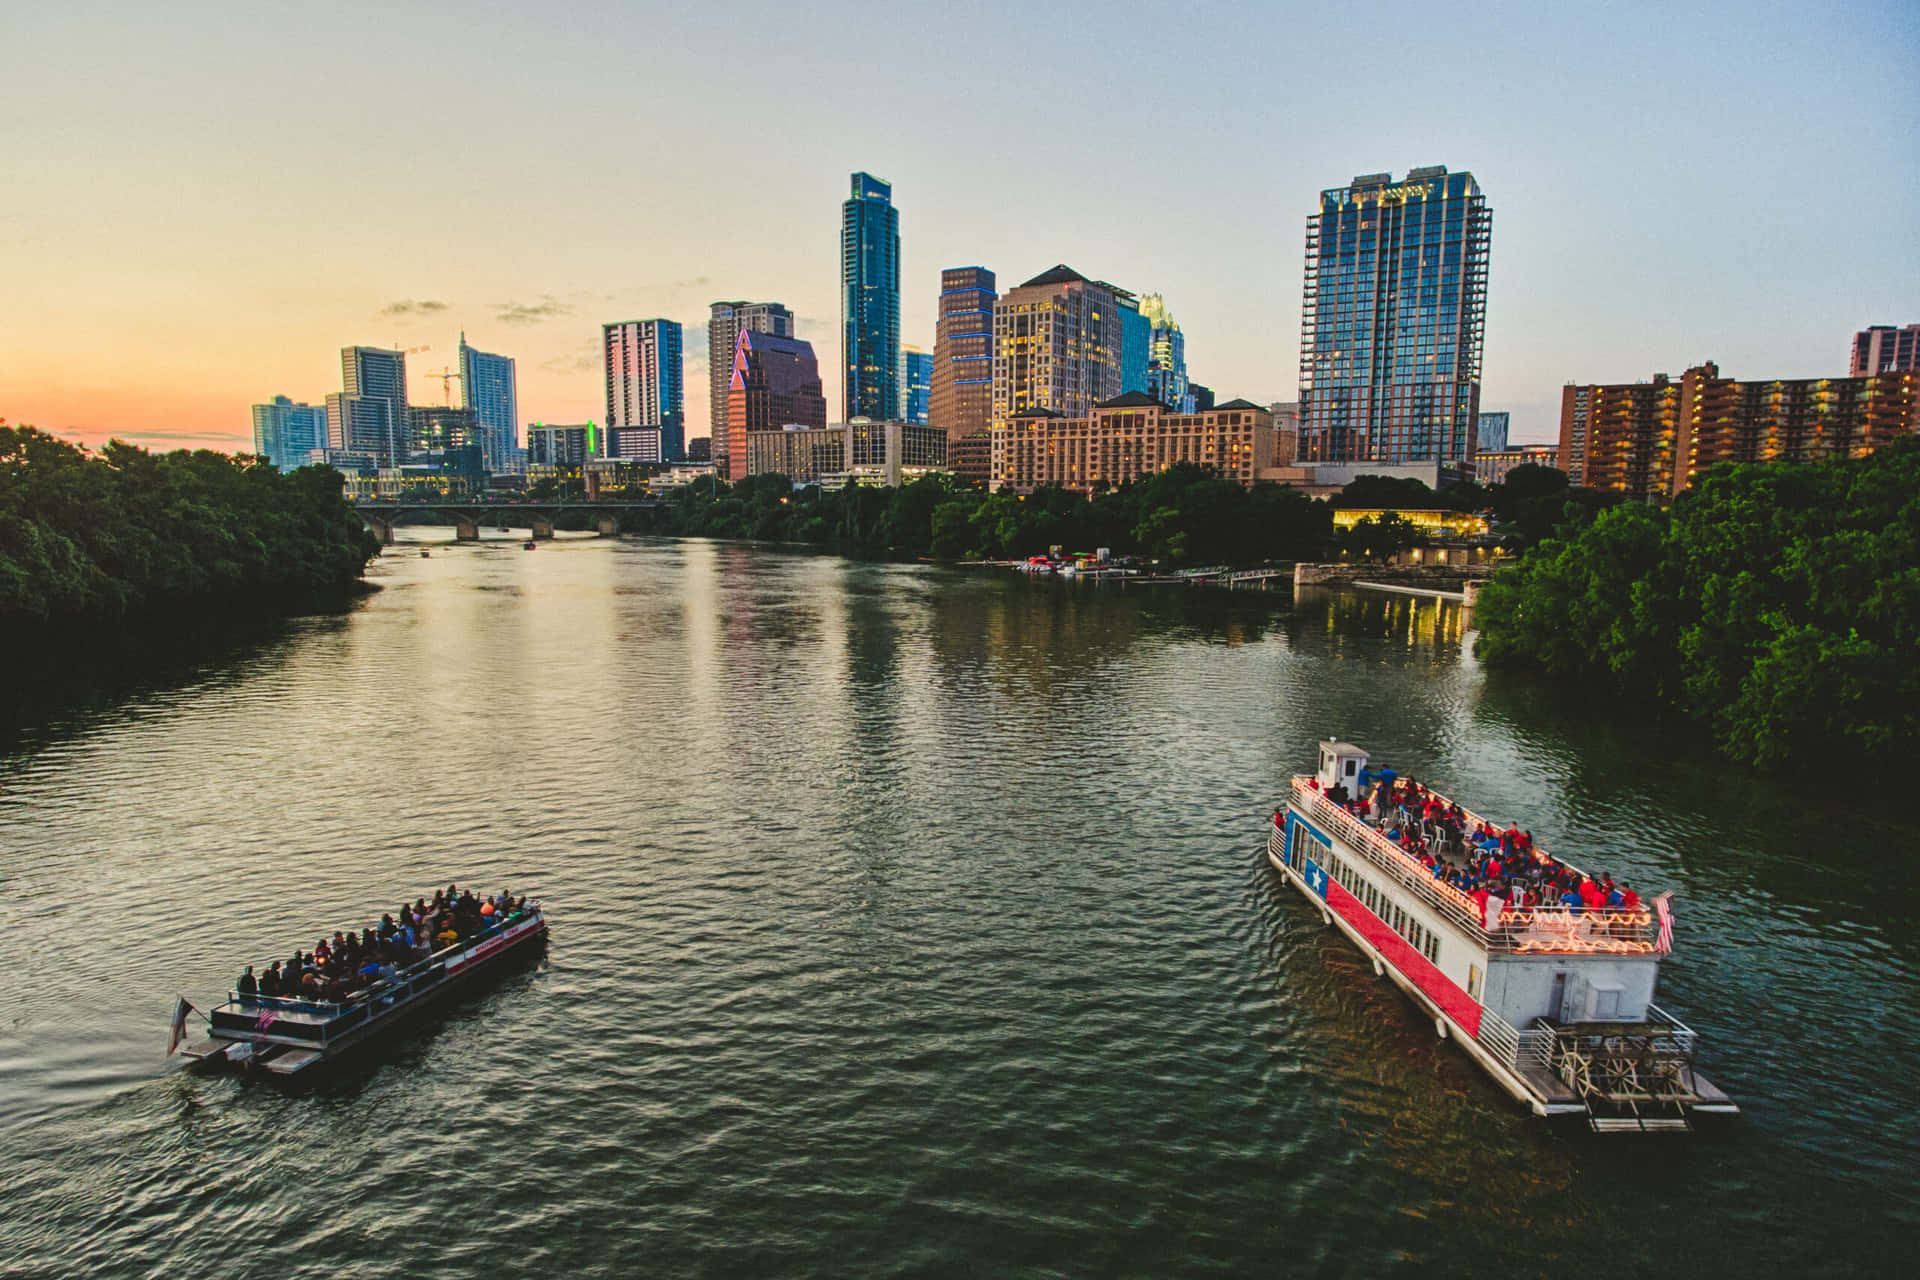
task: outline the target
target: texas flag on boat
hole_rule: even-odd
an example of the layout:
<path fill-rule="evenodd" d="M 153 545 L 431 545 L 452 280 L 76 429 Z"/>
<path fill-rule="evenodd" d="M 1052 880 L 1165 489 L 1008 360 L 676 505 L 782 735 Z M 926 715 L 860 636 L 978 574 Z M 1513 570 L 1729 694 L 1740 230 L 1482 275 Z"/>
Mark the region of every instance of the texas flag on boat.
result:
<path fill-rule="evenodd" d="M 1309 858 L 1305 860 L 1304 878 L 1309 887 L 1324 899 L 1328 893 L 1329 875 L 1325 869 Z"/>

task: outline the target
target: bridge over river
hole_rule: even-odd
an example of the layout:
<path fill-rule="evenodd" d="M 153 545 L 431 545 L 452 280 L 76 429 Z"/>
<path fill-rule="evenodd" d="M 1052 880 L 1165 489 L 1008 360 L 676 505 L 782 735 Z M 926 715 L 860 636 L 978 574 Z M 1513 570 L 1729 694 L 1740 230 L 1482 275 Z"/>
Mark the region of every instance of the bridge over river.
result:
<path fill-rule="evenodd" d="M 360 502 L 353 504 L 365 523 L 387 546 L 394 543 L 394 528 L 403 516 L 423 514 L 454 525 L 458 541 L 478 541 L 482 525 L 491 524 L 530 528 L 533 539 L 551 539 L 554 535 L 556 518 L 566 512 L 586 513 L 602 537 L 618 534 L 621 513 L 633 511 L 654 511 L 665 505 L 658 501 L 622 502 L 520 502 L 494 503 L 403 501 L 399 502 Z"/>

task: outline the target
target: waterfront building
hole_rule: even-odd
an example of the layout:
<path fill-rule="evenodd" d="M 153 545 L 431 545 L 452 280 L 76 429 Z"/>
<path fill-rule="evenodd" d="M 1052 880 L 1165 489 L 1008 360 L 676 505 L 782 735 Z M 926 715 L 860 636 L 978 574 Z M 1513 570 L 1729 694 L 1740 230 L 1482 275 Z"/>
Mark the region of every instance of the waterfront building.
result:
<path fill-rule="evenodd" d="M 305 460 L 305 465 L 328 466 L 349 475 L 359 473 L 372 474 L 379 467 L 379 460 L 374 454 L 339 450 L 327 446 L 312 451 Z"/>
<path fill-rule="evenodd" d="M 343 392 L 327 396 L 328 446 L 339 450 L 373 453 L 386 467 L 404 464 L 407 452 L 408 410 L 405 353 L 399 350 L 354 346 L 341 349 Z"/>
<path fill-rule="evenodd" d="M 847 466 L 847 432 L 844 425 L 831 427 L 822 425 L 814 427 L 792 426 L 747 432 L 741 450 L 745 474 L 781 474 L 796 484 L 817 483 L 824 476 L 845 471 Z"/>
<path fill-rule="evenodd" d="M 1859 377 L 1891 372 L 1909 372 L 1920 370 L 1920 323 L 1900 328 L 1889 326 L 1871 326 L 1855 335 L 1851 351 L 1850 376 Z"/>
<path fill-rule="evenodd" d="M 1568 385 L 1563 392 L 1557 462 L 1572 484 L 1662 500 L 1684 491 L 1699 473 L 1721 462 L 1809 461 L 1839 457 L 1861 457 L 1899 437 L 1920 431 L 1920 373 L 1888 373 L 1852 378 L 1744 381 L 1721 377 L 1716 364 L 1708 362 L 1690 369 L 1676 382 L 1663 373 L 1643 383 Z"/>
<path fill-rule="evenodd" d="M 1398 184 L 1386 173 L 1361 175 L 1348 186 L 1322 191 L 1318 211 L 1308 219 L 1300 362 L 1301 454 L 1307 461 L 1464 463 L 1473 453 L 1479 399 L 1492 212 L 1472 175 L 1435 166 L 1414 169 Z"/>
<path fill-rule="evenodd" d="M 464 405 L 475 415 L 479 443 L 489 472 L 507 472 L 514 469 L 519 451 L 516 365 L 512 358 L 484 352 L 469 346 L 462 331 L 459 338 L 458 351 Z"/>
<path fill-rule="evenodd" d="M 720 301 L 711 304 L 708 328 L 708 366 L 712 455 L 724 475 L 728 432 L 727 425 L 728 397 L 734 351 L 740 331 L 744 329 L 780 337 L 795 337 L 794 316 L 785 305 L 775 302 Z"/>
<path fill-rule="evenodd" d="M 789 426 L 826 427 L 827 411 L 814 352 L 808 341 L 742 328 L 737 335 L 727 400 L 728 443 L 722 476 L 735 482 L 757 472 L 746 449 L 748 435 Z"/>
<path fill-rule="evenodd" d="M 527 434 L 527 463 L 529 480 L 536 475 L 535 468 L 579 468 L 592 459 L 608 456 L 604 432 L 594 423 L 590 421 L 583 424 L 549 425 L 538 423 L 530 424 Z"/>
<path fill-rule="evenodd" d="M 845 480 L 894 487 L 947 468 L 947 438 L 944 432 L 927 424 L 893 420 L 881 422 L 857 418 L 844 426 L 847 434 Z M 829 487 L 836 487 L 841 477 L 823 477 Z"/>
<path fill-rule="evenodd" d="M 901 407 L 897 416 L 900 420 L 925 425 L 929 419 L 933 355 L 916 346 L 905 345 L 901 355 L 902 383 Z"/>
<path fill-rule="evenodd" d="M 843 205 L 841 250 L 843 347 L 843 416 L 886 419 L 898 413 L 900 390 L 899 254 L 900 244 L 897 210 L 892 206 L 890 184 L 861 171 L 851 175 L 851 196 Z"/>
<path fill-rule="evenodd" d="M 995 302 L 993 372 L 993 427 L 996 435 L 1021 413 L 1040 408 L 1067 418 L 1083 418 L 1097 404 L 1120 395 L 1123 332 L 1120 299 L 1125 293 L 1104 282 L 1093 281 L 1062 263 L 1011 290 Z"/>
<path fill-rule="evenodd" d="M 1145 392 L 1132 392 L 1106 400 L 1080 416 L 1065 416 L 1041 405 L 1022 409 L 993 433 L 990 488 L 1025 492 L 1052 483 L 1087 494 L 1100 482 L 1115 487 L 1183 462 L 1195 463 L 1248 486 L 1275 465 L 1276 442 L 1272 414 L 1259 406 L 1238 398 L 1203 414 L 1181 414 Z"/>
<path fill-rule="evenodd" d="M 442 406 L 411 406 L 408 411 L 408 442 L 410 453 L 470 445 L 480 448 L 482 460 L 487 457 L 486 434 L 479 422 L 477 412 L 471 408 Z"/>
<path fill-rule="evenodd" d="M 1184 348 L 1184 335 L 1166 307 L 1164 298 L 1158 292 L 1141 295 L 1137 310 L 1148 325 L 1148 344 L 1144 391 L 1181 413 L 1192 413 L 1195 407 L 1190 392 Z"/>
<path fill-rule="evenodd" d="M 654 462 L 681 459 L 685 451 L 683 388 L 683 337 L 680 323 L 664 318 L 604 324 L 602 331 L 605 362 L 607 455 Z"/>
<path fill-rule="evenodd" d="M 1477 416 L 1476 452 L 1500 452 L 1508 449 L 1510 414 L 1504 411 L 1494 412 L 1482 412 Z"/>
<path fill-rule="evenodd" d="M 947 434 L 949 463 L 956 474 L 972 483 L 983 484 L 988 480 L 993 403 L 993 315 L 997 296 L 995 272 L 981 266 L 943 269 L 941 279 L 928 422 Z"/>
<path fill-rule="evenodd" d="M 1502 483 L 1510 471 L 1520 465 L 1558 466 L 1558 449 L 1554 446 L 1518 446 L 1513 448 L 1496 450 L 1480 449 L 1474 457 L 1474 481 L 1484 486 Z"/>
<path fill-rule="evenodd" d="M 326 448 L 329 440 L 326 406 L 296 403 L 286 396 L 275 396 L 270 403 L 252 405 L 253 452 L 284 471 L 307 465 L 311 451 Z"/>
<path fill-rule="evenodd" d="M 1490 521 L 1483 515 L 1436 508 L 1374 508 L 1342 507 L 1335 510 L 1332 517 L 1333 528 L 1337 531 L 1349 530 L 1364 519 L 1378 523 L 1388 514 L 1397 515 L 1412 525 L 1423 537 L 1448 539 L 1473 537 L 1487 534 L 1490 530 Z"/>

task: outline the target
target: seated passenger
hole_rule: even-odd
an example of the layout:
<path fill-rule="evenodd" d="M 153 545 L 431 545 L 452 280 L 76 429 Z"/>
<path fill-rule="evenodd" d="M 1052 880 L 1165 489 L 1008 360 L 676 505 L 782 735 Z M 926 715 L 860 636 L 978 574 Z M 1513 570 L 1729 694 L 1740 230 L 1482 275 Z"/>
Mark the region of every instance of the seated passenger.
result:
<path fill-rule="evenodd" d="M 277 996 L 281 994 L 281 980 L 279 962 L 275 960 L 262 974 L 259 980 L 258 989 L 260 996 Z"/>
<path fill-rule="evenodd" d="M 254 974 L 252 965 L 247 965 L 245 972 L 236 983 L 236 991 L 241 998 L 253 997 L 258 991 L 258 984 Z"/>

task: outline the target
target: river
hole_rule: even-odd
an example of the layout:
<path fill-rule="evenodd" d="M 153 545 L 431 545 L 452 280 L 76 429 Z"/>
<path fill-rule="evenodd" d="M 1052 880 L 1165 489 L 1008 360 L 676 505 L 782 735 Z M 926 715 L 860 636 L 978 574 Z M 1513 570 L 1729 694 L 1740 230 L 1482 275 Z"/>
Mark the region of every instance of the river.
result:
<path fill-rule="evenodd" d="M 0 763 L 0 1274 L 40 1276 L 952 1275 L 1119 1276 L 1430 1273 L 1850 1274 L 1887 1269 L 1920 1225 L 1915 829 L 1846 793 L 1899 786 L 1877 778 L 1748 779 L 1677 736 L 1478 668 L 1459 608 L 1433 601 L 1334 591 L 1268 597 L 1034 580 L 698 541 L 564 538 L 529 554 L 507 539 L 456 547 L 424 528 L 369 571 L 383 589 L 342 615 L 304 619 L 209 663 L 16 726 Z M 1267 867 L 1264 819 L 1330 732 L 1492 814 L 1515 816 L 1570 860 L 1676 895 L 1678 931 L 1659 1000 L 1702 1034 L 1702 1066 L 1746 1111 L 1710 1134 L 1605 1139 L 1550 1130 L 1515 1107 Z M 371 1060 L 309 1088 L 185 1074 L 161 1052 L 176 992 L 206 1008 L 238 971 L 452 880 L 541 897 L 553 921 L 550 955 Z"/>

